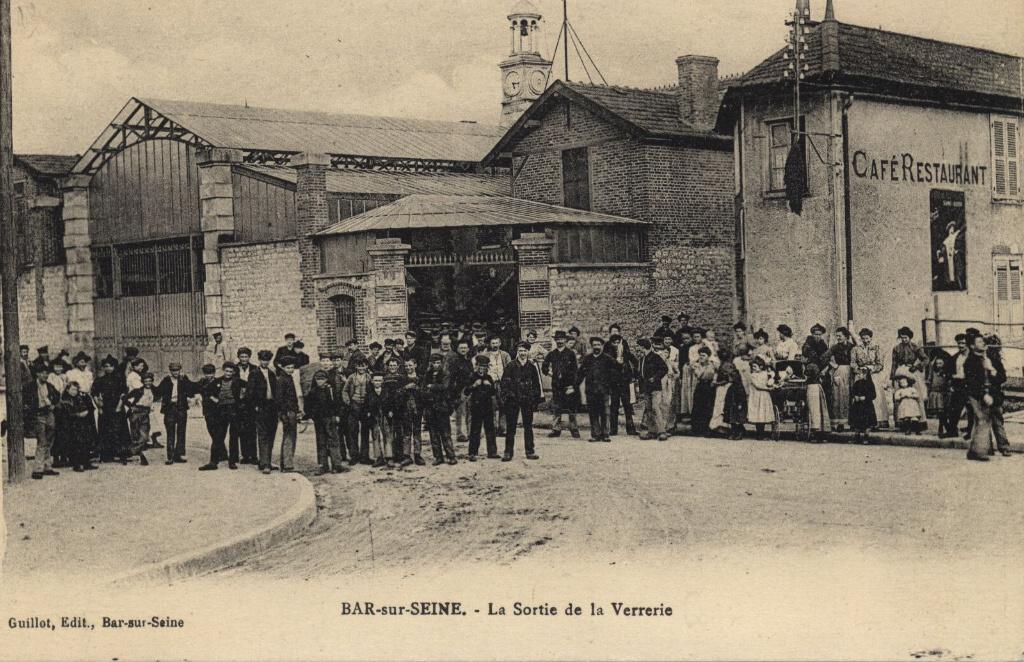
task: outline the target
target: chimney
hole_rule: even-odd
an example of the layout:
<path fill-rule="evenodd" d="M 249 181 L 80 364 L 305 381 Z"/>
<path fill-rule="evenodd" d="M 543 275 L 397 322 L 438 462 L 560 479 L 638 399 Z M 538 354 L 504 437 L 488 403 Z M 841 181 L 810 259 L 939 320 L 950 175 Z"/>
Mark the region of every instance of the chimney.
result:
<path fill-rule="evenodd" d="M 836 19 L 832 0 L 828 0 L 824 20 L 817 28 L 821 33 L 822 65 L 823 73 L 837 73 L 840 68 L 839 43 L 839 25 Z"/>
<path fill-rule="evenodd" d="M 719 60 L 711 56 L 693 55 L 687 55 L 676 58 L 679 83 L 678 100 L 680 116 L 683 122 L 700 131 L 711 131 L 716 124 L 719 107 L 718 80 L 717 71 Z"/>

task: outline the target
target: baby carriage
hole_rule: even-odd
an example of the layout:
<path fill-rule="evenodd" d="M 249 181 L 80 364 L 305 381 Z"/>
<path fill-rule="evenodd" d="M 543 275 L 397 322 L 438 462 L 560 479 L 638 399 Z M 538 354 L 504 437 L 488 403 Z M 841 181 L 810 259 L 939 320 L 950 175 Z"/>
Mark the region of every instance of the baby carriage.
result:
<path fill-rule="evenodd" d="M 780 437 L 782 423 L 792 423 L 797 440 L 809 441 L 810 432 L 807 397 L 807 382 L 805 376 L 805 362 L 801 360 L 784 360 L 773 363 L 773 378 L 774 387 L 772 393 L 776 421 L 772 428 L 772 439 L 777 441 Z"/>

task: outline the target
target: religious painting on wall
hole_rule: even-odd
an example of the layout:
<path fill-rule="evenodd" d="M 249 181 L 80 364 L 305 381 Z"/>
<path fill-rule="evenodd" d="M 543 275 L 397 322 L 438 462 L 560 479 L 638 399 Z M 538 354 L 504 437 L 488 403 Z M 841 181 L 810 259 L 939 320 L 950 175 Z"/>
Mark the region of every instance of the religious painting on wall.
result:
<path fill-rule="evenodd" d="M 963 191 L 936 190 L 930 192 L 930 226 L 932 257 L 932 290 L 936 292 L 957 291 L 967 291 L 966 221 Z"/>

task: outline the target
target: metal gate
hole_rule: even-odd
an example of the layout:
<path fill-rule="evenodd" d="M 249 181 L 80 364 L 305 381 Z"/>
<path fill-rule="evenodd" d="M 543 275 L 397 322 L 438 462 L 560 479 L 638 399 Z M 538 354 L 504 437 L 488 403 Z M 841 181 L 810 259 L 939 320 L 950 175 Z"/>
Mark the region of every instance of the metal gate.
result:
<path fill-rule="evenodd" d="M 187 237 L 165 241 L 93 247 L 95 326 L 95 345 L 98 358 L 111 354 L 121 359 L 125 347 L 136 346 L 154 373 L 165 373 L 168 362 L 179 361 L 188 374 L 199 373 L 207 340 L 204 317 L 202 237 Z"/>

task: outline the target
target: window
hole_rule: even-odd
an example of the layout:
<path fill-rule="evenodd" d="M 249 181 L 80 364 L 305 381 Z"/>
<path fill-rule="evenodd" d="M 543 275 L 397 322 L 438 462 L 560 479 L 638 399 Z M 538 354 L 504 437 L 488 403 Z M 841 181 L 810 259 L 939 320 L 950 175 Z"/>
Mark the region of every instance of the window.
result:
<path fill-rule="evenodd" d="M 18 181 L 14 183 L 14 191 L 15 195 L 24 195 L 26 187 L 24 181 Z"/>
<path fill-rule="evenodd" d="M 645 261 L 645 243 L 644 230 L 634 226 L 563 226 L 555 229 L 556 251 L 555 262 L 563 264 L 634 263 Z"/>
<path fill-rule="evenodd" d="M 792 119 L 778 121 L 767 123 L 768 141 L 768 166 L 766 176 L 766 193 L 781 193 L 785 191 L 785 167 L 792 140 Z M 805 131 L 805 122 L 803 117 L 800 119 L 801 131 Z M 806 150 L 806 142 L 801 135 L 800 140 Z"/>
<path fill-rule="evenodd" d="M 588 147 L 582 147 L 562 151 L 563 197 L 563 206 L 576 209 L 591 210 Z"/>
<path fill-rule="evenodd" d="M 159 293 L 166 294 L 186 293 L 192 291 L 191 272 L 192 268 L 191 261 L 192 256 L 189 245 L 183 246 L 171 246 L 159 249 L 157 253 L 159 276 Z"/>
<path fill-rule="evenodd" d="M 93 248 L 93 258 L 96 298 L 127 297 L 178 294 L 203 291 L 205 272 L 201 259 L 202 239 L 197 237 L 191 241 L 187 238 L 151 243 L 97 247 Z M 118 270 L 115 278 L 115 264 Z"/>
<path fill-rule="evenodd" d="M 114 284 L 113 263 L 110 247 L 93 248 L 92 255 L 94 279 L 95 297 L 101 299 L 108 299 L 114 297 Z"/>
<path fill-rule="evenodd" d="M 128 249 L 125 253 L 120 255 L 121 293 L 125 297 L 157 295 L 158 287 L 156 267 L 156 254 L 151 250 Z"/>
<path fill-rule="evenodd" d="M 1022 255 L 999 255 L 993 257 L 995 288 L 995 321 L 998 325 L 995 331 L 1003 338 L 1018 338 L 1024 335 L 1024 293 L 1022 293 Z"/>
<path fill-rule="evenodd" d="M 1018 201 L 1020 198 L 1019 118 L 1003 116 L 993 116 L 991 120 L 993 174 L 993 197 L 998 200 Z"/>
<path fill-rule="evenodd" d="M 336 343 L 336 347 L 341 347 L 347 342 L 355 338 L 355 301 L 351 296 L 343 295 L 338 295 L 330 299 L 333 306 L 335 319 Z"/>
<path fill-rule="evenodd" d="M 332 224 L 363 213 L 393 201 L 388 199 L 368 199 L 348 197 L 334 197 L 329 199 L 329 217 Z M 400 196 L 392 196 L 396 199 Z"/>

